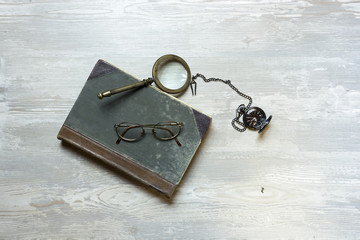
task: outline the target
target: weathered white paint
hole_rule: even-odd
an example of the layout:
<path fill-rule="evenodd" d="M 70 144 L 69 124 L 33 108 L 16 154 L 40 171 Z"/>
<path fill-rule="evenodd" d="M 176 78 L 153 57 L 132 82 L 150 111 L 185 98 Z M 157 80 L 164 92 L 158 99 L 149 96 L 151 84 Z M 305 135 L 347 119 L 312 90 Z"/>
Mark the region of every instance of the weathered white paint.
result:
<path fill-rule="evenodd" d="M 1 0 L 0 7 L 0 239 L 33 238 L 191 239 L 360 239 L 360 234 L 360 124 L 360 66 L 360 1 L 354 1 L 154 1 L 7 1 Z M 167 52 L 180 55 L 187 61 L 193 73 L 200 72 L 207 76 L 231 79 L 234 85 L 253 97 L 254 103 L 273 116 L 273 122 L 263 135 L 248 131 L 241 133 L 234 131 L 230 124 L 238 105 L 247 102 L 222 84 L 198 82 L 198 95 L 192 98 L 190 90 L 179 99 L 214 117 L 212 126 L 173 200 L 168 201 L 117 171 L 60 143 L 55 137 L 97 59 L 102 58 L 140 78 L 147 78 L 156 59 Z"/>

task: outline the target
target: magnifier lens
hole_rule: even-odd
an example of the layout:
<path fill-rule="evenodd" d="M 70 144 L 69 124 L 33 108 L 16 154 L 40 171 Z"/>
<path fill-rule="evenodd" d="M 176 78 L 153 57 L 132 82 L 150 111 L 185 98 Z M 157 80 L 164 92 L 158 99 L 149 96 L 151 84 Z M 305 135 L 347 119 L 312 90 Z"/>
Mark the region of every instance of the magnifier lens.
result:
<path fill-rule="evenodd" d="M 165 61 L 159 64 L 158 71 L 158 78 L 162 85 L 167 88 L 173 90 L 179 89 L 180 88 L 186 84 L 187 79 L 188 75 L 187 71 L 183 65 L 180 62 L 172 60 L 168 60 L 170 61 Z"/>

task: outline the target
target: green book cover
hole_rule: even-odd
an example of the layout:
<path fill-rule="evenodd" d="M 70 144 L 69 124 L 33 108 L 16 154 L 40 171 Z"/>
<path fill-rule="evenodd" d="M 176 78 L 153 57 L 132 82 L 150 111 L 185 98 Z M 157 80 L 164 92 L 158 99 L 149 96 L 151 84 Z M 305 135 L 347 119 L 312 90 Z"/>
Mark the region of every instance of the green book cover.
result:
<path fill-rule="evenodd" d="M 58 134 L 58 138 L 71 144 L 120 169 L 124 172 L 159 191 L 170 198 L 179 184 L 200 145 L 211 122 L 211 118 L 174 97 L 162 92 L 155 87 L 150 86 L 128 91 L 100 100 L 96 97 L 98 92 L 119 87 L 138 82 L 140 80 L 100 59 L 95 66 Z M 181 145 L 180 147 L 175 141 L 161 141 L 155 138 L 150 130 L 146 130 L 146 134 L 140 141 L 132 142 L 121 141 L 120 144 L 115 144 L 118 138 L 113 125 L 122 122 L 131 122 L 141 124 L 153 124 L 166 121 L 174 121 L 184 123 L 181 132 L 177 138 Z"/>

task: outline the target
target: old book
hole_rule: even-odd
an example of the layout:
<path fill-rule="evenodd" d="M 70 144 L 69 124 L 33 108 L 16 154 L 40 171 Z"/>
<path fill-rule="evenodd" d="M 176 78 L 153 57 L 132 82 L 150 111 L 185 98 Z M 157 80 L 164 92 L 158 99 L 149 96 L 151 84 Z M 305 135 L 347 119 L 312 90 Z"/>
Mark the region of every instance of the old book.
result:
<path fill-rule="evenodd" d="M 96 93 L 134 83 L 140 80 L 100 59 L 95 66 L 58 134 L 58 139 L 65 141 L 108 163 L 147 185 L 152 187 L 170 198 L 179 184 L 200 145 L 211 122 L 211 118 L 177 99 L 151 86 L 125 92 L 99 100 Z M 120 144 L 115 144 L 118 138 L 113 125 L 122 122 L 132 122 L 142 124 L 162 122 L 165 121 L 175 121 L 184 123 L 180 134 L 177 138 L 181 146 L 172 141 L 161 141 L 155 138 L 150 129 L 140 141 L 132 142 L 121 141 Z"/>

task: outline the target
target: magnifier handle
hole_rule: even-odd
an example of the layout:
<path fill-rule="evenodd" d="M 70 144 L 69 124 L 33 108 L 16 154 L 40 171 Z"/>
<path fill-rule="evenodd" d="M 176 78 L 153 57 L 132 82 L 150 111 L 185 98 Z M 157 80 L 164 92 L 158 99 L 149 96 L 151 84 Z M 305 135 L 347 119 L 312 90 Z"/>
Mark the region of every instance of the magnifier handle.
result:
<path fill-rule="evenodd" d="M 128 85 L 118 88 L 106 91 L 101 93 L 100 91 L 98 94 L 98 98 L 101 99 L 104 97 L 109 97 L 112 95 L 122 92 L 132 89 L 139 88 L 139 87 L 151 85 L 154 80 L 152 78 L 148 78 L 136 83 Z"/>

